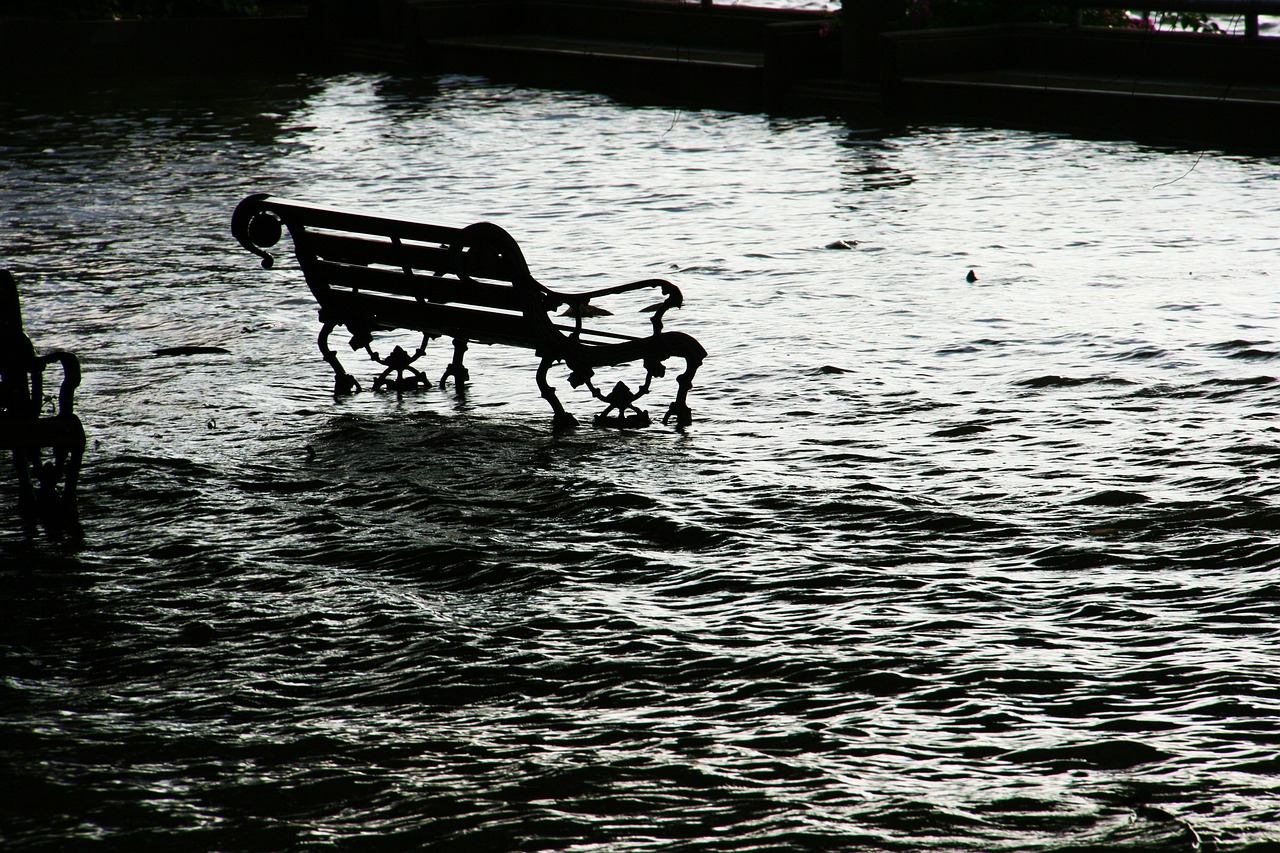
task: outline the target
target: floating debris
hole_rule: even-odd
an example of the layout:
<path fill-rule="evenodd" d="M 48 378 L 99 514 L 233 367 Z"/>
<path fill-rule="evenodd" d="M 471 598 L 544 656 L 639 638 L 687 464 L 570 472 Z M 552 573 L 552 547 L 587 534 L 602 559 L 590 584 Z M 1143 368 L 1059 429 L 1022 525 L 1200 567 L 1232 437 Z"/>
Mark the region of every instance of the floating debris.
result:
<path fill-rule="evenodd" d="M 208 354 L 230 354 L 229 350 L 222 347 L 212 346 L 185 345 L 181 346 L 162 348 L 153 350 L 153 354 L 160 357 L 181 356 Z"/>

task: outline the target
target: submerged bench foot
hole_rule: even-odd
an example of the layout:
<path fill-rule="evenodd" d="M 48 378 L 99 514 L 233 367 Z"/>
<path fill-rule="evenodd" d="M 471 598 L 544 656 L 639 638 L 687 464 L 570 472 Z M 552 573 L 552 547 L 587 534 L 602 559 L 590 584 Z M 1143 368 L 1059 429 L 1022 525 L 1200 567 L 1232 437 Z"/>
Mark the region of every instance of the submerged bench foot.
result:
<path fill-rule="evenodd" d="M 336 374 L 333 394 L 337 398 L 351 395 L 362 390 L 360 383 L 352 376 L 344 372 L 340 372 Z"/>
<path fill-rule="evenodd" d="M 335 373 L 334 398 L 340 398 L 362 390 L 360 384 L 356 379 L 346 372 L 337 355 L 328 345 L 328 339 L 336 324 L 329 321 L 323 325 L 319 334 L 317 343 L 323 358 L 331 367 Z"/>
<path fill-rule="evenodd" d="M 579 426 L 579 422 L 575 416 L 566 411 L 555 412 L 553 416 L 552 428 L 555 433 L 577 428 Z"/>
<path fill-rule="evenodd" d="M 570 413 L 565 410 L 556 393 L 547 380 L 547 374 L 551 366 L 557 360 L 549 358 L 543 358 L 538 369 L 536 379 L 541 394 L 553 408 L 553 430 L 558 432 L 579 426 L 577 419 Z"/>
<path fill-rule="evenodd" d="M 15 449 L 12 454 L 13 466 L 19 485 L 17 510 L 19 515 L 25 522 L 34 523 L 38 516 L 36 498 L 29 473 L 26 451 Z"/>
<path fill-rule="evenodd" d="M 67 414 L 45 419 L 40 445 L 14 449 L 12 453 L 13 465 L 18 482 L 18 513 L 23 522 L 31 525 L 42 524 L 49 530 L 76 529 L 78 525 L 77 487 L 84 452 L 85 436 L 78 417 Z"/>
<path fill-rule="evenodd" d="M 439 381 L 439 385 L 443 390 L 449 377 L 454 377 L 456 389 L 461 392 L 464 386 L 469 380 L 469 373 L 463 362 L 464 355 L 468 348 L 468 341 L 464 339 L 453 339 L 454 351 L 453 360 L 446 368 Z"/>
<path fill-rule="evenodd" d="M 663 425 L 668 424 L 674 417 L 677 428 L 682 428 L 691 425 L 693 421 L 692 414 L 690 407 L 685 404 L 676 402 L 672 402 L 663 418 Z"/>

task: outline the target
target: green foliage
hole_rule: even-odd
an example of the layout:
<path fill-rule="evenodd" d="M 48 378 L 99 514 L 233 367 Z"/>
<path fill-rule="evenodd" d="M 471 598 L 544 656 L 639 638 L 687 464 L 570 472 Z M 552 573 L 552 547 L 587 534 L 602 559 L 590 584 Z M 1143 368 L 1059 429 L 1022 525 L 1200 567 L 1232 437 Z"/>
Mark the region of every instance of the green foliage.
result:
<path fill-rule="evenodd" d="M 1017 3 L 1010 0 L 893 0 L 885 23 L 892 28 L 952 27 L 999 23 L 1028 22 L 1047 22 L 1066 23 L 1072 21 L 1073 9 L 1068 6 Z M 1137 29 L 1173 29 L 1211 33 L 1221 32 L 1220 27 L 1205 14 L 1197 12 L 1166 12 L 1144 17 L 1135 15 L 1119 7 L 1111 9 L 1082 9 L 1082 23 L 1088 26 Z"/>
<path fill-rule="evenodd" d="M 1159 13 L 1156 26 L 1163 29 L 1176 29 L 1220 34 L 1225 31 L 1205 13 L 1191 12 Z"/>

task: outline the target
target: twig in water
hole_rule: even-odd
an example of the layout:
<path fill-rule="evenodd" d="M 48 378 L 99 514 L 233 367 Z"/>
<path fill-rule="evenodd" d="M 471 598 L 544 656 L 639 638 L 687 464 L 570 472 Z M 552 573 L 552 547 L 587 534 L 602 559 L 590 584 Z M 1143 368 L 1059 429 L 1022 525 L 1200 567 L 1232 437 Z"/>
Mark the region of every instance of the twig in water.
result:
<path fill-rule="evenodd" d="M 1181 180 L 1194 171 L 1206 152 L 1206 149 L 1201 149 L 1192 165 L 1181 175 L 1171 180 L 1154 185 L 1153 189 L 1170 185 Z"/>

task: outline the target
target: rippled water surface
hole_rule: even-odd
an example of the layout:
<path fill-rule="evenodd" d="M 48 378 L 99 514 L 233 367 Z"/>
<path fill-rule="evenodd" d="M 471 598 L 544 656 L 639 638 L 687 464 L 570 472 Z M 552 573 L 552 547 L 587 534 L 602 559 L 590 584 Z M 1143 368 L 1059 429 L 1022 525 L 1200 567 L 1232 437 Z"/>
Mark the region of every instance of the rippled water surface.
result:
<path fill-rule="evenodd" d="M 359 74 L 58 86 L 0 96 L 0 257 L 19 276 L 28 328 L 41 348 L 74 348 L 86 364 L 79 405 L 91 437 L 82 493 L 83 543 L 31 533 L 1 515 L 0 847 L 60 850 L 98 839 L 117 849 L 796 850 L 1280 850 L 1280 506 L 1280 340 L 1275 262 L 1280 244 L 1280 164 L 1273 160 L 984 128 L 898 127 L 620 105 L 603 97 L 498 86 L 467 77 L 424 80 Z M 552 434 L 529 352 L 473 346 L 470 393 L 363 394 L 336 403 L 315 345 L 315 309 L 291 260 L 265 272 L 228 234 L 232 206 L 257 191 L 461 224 L 491 219 L 514 233 L 542 281 L 564 289 L 668 276 L 687 297 L 667 326 L 696 335 L 710 353 L 692 394 L 693 427 Z M 155 348 L 218 345 L 229 353 L 161 358 Z M 580 392 L 560 391 L 580 417 L 598 408 Z"/>

